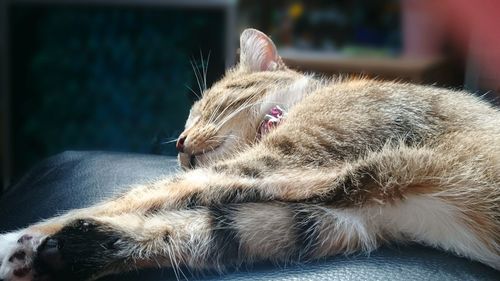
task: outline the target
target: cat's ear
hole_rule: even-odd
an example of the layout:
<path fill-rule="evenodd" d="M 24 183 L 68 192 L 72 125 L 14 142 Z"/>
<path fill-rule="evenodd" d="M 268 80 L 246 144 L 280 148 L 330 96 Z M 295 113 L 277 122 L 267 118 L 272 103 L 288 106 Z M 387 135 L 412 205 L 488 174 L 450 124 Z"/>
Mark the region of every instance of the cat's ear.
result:
<path fill-rule="evenodd" d="M 278 54 L 275 46 L 271 39 L 263 33 L 255 29 L 245 29 L 240 36 L 240 67 L 248 71 L 256 72 L 257 71 L 271 71 L 286 68 Z"/>

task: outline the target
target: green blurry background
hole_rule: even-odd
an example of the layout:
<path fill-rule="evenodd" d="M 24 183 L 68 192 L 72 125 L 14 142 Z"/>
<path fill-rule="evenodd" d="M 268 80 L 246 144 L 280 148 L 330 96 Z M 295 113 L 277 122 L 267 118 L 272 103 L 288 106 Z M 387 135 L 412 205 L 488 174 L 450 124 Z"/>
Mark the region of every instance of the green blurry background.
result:
<path fill-rule="evenodd" d="M 174 138 L 181 132 L 190 107 L 195 97 L 187 87 L 199 91 L 190 61 L 201 69 L 201 53 L 206 60 L 210 54 L 208 85 L 224 72 L 224 13 L 214 9 L 197 10 L 177 8 L 145 7 L 135 7 L 23 5 L 13 5 L 10 15 L 11 120 L 12 171 L 15 179 L 40 159 L 70 149 L 94 149 L 175 155 L 175 145 L 163 143 Z"/>

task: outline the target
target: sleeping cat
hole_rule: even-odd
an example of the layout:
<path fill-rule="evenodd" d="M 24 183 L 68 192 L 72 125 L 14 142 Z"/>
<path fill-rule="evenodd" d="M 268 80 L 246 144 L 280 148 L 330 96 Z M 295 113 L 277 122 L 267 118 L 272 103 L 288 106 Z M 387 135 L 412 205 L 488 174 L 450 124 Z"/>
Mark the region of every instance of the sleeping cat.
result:
<path fill-rule="evenodd" d="M 11 281 L 58 280 L 93 280 L 104 275 L 145 267 L 187 267 L 198 270 L 207 268 L 221 270 L 227 267 L 263 260 L 277 261 L 308 260 L 338 254 L 372 251 L 384 243 L 412 241 L 442 249 L 500 269 L 500 111 L 467 93 L 429 87 L 361 79 L 320 79 L 290 70 L 283 63 L 270 39 L 258 30 L 246 29 L 240 37 L 241 62 L 205 93 L 192 109 L 184 131 L 178 139 L 179 161 L 188 170 L 176 176 L 134 188 L 122 195 L 92 207 L 71 212 L 0 237 L 0 279 Z"/>

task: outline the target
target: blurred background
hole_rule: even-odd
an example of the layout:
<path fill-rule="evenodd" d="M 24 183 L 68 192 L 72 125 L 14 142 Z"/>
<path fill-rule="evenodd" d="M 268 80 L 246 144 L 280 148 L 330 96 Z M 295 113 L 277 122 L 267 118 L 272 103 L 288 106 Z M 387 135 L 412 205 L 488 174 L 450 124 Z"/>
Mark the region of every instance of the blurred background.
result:
<path fill-rule="evenodd" d="M 1 178 L 4 188 L 16 180 L 42 158 L 67 150 L 106 150 L 171 155 L 175 155 L 175 139 L 182 129 L 190 107 L 204 85 L 209 86 L 237 61 L 238 33 L 249 26 L 257 28 L 272 36 L 285 62 L 292 68 L 326 75 L 351 74 L 468 90 L 496 104 L 500 92 L 500 1 L 492 0 L 381 0 L 375 1 L 345 0 L 272 1 L 226 0 L 4 0 L 0 2 L 0 88 L 1 92 L 0 137 Z"/>

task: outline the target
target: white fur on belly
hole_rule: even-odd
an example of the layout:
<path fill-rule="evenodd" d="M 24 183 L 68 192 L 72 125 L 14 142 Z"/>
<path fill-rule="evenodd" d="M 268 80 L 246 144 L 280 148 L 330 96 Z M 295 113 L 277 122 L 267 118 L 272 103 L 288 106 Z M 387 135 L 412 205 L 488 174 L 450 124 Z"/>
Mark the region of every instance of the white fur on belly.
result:
<path fill-rule="evenodd" d="M 397 204 L 380 206 L 367 207 L 355 212 L 360 212 L 366 219 L 372 223 L 372 227 L 382 231 L 391 235 L 397 239 L 407 240 L 411 240 L 442 249 L 453 252 L 458 255 L 467 257 L 478 260 L 490 265 L 495 268 L 500 269 L 500 256 L 496 254 L 482 242 L 464 221 L 462 212 L 455 206 L 431 195 L 423 195 L 419 196 L 412 196 Z"/>

